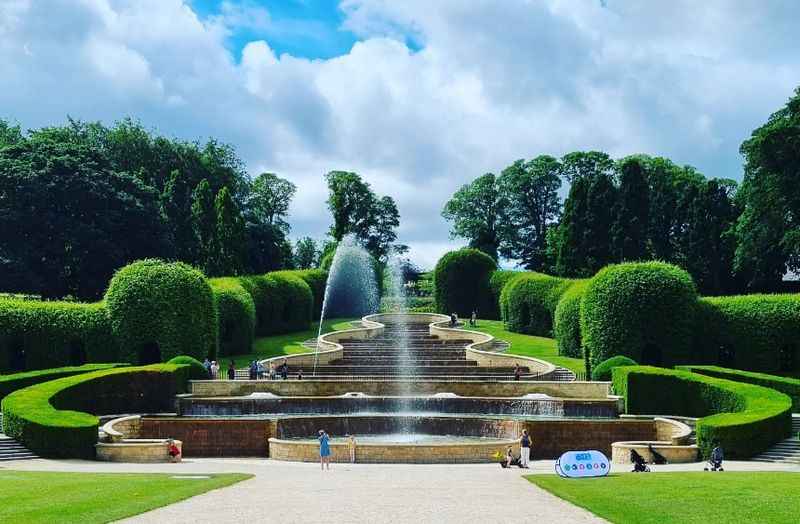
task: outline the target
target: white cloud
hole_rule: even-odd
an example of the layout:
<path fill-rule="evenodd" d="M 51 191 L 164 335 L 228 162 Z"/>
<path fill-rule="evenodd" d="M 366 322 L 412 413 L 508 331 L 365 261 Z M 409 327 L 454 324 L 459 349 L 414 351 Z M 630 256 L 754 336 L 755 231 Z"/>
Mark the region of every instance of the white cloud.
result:
<path fill-rule="evenodd" d="M 345 0 L 345 27 L 363 38 L 347 54 L 324 61 L 276 55 L 266 42 L 254 41 L 232 55 L 227 38 L 238 28 L 269 35 L 301 33 L 311 39 L 319 37 L 312 27 L 295 21 L 283 27 L 255 2 L 224 2 L 220 15 L 203 20 L 181 0 L 8 0 L 0 3 L 0 115 L 32 128 L 63 121 L 66 115 L 109 122 L 130 114 L 168 134 L 188 138 L 213 136 L 235 144 L 254 174 L 266 169 L 290 177 L 300 188 L 291 212 L 295 235 L 322 236 L 330 222 L 322 174 L 333 169 L 358 170 L 378 192 L 396 197 L 402 216 L 401 241 L 411 244 L 417 260 L 430 266 L 448 245 L 447 226 L 439 216 L 443 203 L 458 186 L 487 171 L 497 171 L 517 158 L 582 149 L 603 149 L 616 156 L 639 152 L 667 155 L 713 176 L 740 177 L 739 143 L 785 101 L 800 81 L 800 59 L 795 42 L 800 3 L 741 0 L 654 2 L 565 0 L 532 1 L 440 0 L 433 9 L 429 1 Z M 418 52 L 406 48 L 408 38 L 423 46 Z"/>

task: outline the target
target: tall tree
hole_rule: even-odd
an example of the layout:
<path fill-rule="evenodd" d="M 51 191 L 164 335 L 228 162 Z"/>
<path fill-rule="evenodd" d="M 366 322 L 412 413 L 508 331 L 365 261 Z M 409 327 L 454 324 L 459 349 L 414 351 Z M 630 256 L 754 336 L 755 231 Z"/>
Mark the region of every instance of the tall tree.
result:
<path fill-rule="evenodd" d="M 223 187 L 216 195 L 214 204 L 216 223 L 214 263 L 212 274 L 219 275 L 239 275 L 244 271 L 247 247 L 244 222 L 238 208 L 235 204 L 227 187 Z"/>
<path fill-rule="evenodd" d="M 617 192 L 612 175 L 606 172 L 601 172 L 591 179 L 588 187 L 587 200 L 586 228 L 583 240 L 586 252 L 588 274 L 592 275 L 609 263 L 617 261 L 612 252 L 612 238 L 611 231 L 614 219 L 614 210 L 617 198 Z"/>
<path fill-rule="evenodd" d="M 613 258 L 622 261 L 629 261 L 644 260 L 647 255 L 646 249 L 647 243 L 649 204 L 649 189 L 647 177 L 641 159 L 634 157 L 628 157 L 619 162 L 619 185 L 612 234 L 615 251 Z"/>
<path fill-rule="evenodd" d="M 518 260 L 523 267 L 532 270 L 542 270 L 545 264 L 546 254 L 546 236 L 549 226 L 558 219 L 561 207 L 558 191 L 561 186 L 560 172 L 561 166 L 558 160 L 551 156 L 543 155 L 528 161 L 518 160 L 502 171 L 498 182 L 507 205 L 504 218 L 504 227 L 502 227 L 500 252 L 505 257 Z"/>
<path fill-rule="evenodd" d="M 587 220 L 588 214 L 588 199 L 589 181 L 587 177 L 580 177 L 575 179 L 570 188 L 569 193 L 564 205 L 564 212 L 557 231 L 554 235 L 556 241 L 552 250 L 556 252 L 556 274 L 569 277 L 587 276 L 588 256 L 585 240 L 587 236 L 588 226 Z"/>
<path fill-rule="evenodd" d="M 458 237 L 468 239 L 470 247 L 481 250 L 497 260 L 501 235 L 500 228 L 505 219 L 503 214 L 508 202 L 500 189 L 496 176 L 491 173 L 486 173 L 460 188 L 445 205 L 442 214 L 445 219 L 452 222 L 450 234 L 452 238 Z"/>
<path fill-rule="evenodd" d="M 592 178 L 602 173 L 613 175 L 614 166 L 614 162 L 608 154 L 598 151 L 576 151 L 563 156 L 561 160 L 561 174 L 568 182 L 572 183 L 576 180 L 582 178 Z"/>
<path fill-rule="evenodd" d="M 787 268 L 795 271 L 800 270 L 800 168 L 800 86 L 785 106 L 771 115 L 765 124 L 753 131 L 750 138 L 743 142 L 740 149 L 745 158 L 745 175 L 739 194 L 744 210 L 737 227 L 736 269 L 747 281 L 748 287 L 754 290 L 768 290 L 777 288 Z"/>
<path fill-rule="evenodd" d="M 217 248 L 216 241 L 216 216 L 214 195 L 208 182 L 205 178 L 198 184 L 193 193 L 192 214 L 193 226 L 199 251 L 196 262 L 209 274 L 214 271 Z"/>
<path fill-rule="evenodd" d="M 313 238 L 306 236 L 296 241 L 294 252 L 294 263 L 296 268 L 301 269 L 308 269 L 317 267 L 319 263 L 319 255 L 320 253 L 317 244 Z"/>
<path fill-rule="evenodd" d="M 250 192 L 248 200 L 248 206 L 252 215 L 258 222 L 275 226 L 285 233 L 290 232 L 290 227 L 285 218 L 288 214 L 289 207 L 296 190 L 295 184 L 272 173 L 263 173 L 254 179 L 250 187 Z"/>
<path fill-rule="evenodd" d="M 193 190 L 188 176 L 177 170 L 173 170 L 161 196 L 161 208 L 169 227 L 177 258 L 184 261 L 195 262 L 198 256 L 198 249 L 192 216 Z"/>
<path fill-rule="evenodd" d="M 399 212 L 393 199 L 388 196 L 385 196 L 375 201 L 372 211 L 370 221 L 370 227 L 366 243 L 366 247 L 369 252 L 379 260 L 385 260 L 392 250 L 393 246 L 400 249 L 395 249 L 395 252 L 401 253 L 408 249 L 403 246 L 396 246 L 393 244 L 397 237 L 396 228 L 399 227 Z"/>

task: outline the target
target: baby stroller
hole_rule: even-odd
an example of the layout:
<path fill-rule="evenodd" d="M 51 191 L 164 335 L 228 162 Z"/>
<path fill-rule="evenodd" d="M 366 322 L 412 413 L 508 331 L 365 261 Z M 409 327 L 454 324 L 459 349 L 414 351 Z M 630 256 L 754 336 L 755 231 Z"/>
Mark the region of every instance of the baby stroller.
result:
<path fill-rule="evenodd" d="M 668 463 L 667 459 L 661 454 L 653 448 L 652 444 L 648 444 L 648 449 L 653 457 L 653 463 L 657 465 L 663 465 Z"/>
<path fill-rule="evenodd" d="M 650 472 L 650 470 L 646 463 L 645 459 L 634 449 L 631 449 L 630 456 L 631 461 L 634 466 L 633 472 Z"/>
<path fill-rule="evenodd" d="M 708 461 L 708 466 L 704 468 L 704 471 L 724 471 L 724 468 L 722 466 L 723 458 L 723 451 L 721 447 L 718 446 L 713 449 L 710 457 Z"/>

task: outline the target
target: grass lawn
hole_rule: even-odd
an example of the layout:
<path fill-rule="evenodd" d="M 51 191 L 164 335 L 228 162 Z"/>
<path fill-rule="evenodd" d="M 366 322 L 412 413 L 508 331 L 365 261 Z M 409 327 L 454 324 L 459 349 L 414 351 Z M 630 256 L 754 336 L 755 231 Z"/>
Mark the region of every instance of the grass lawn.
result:
<path fill-rule="evenodd" d="M 215 489 L 228 486 L 253 476 L 244 474 L 215 474 L 206 479 L 176 479 L 170 474 L 115 474 L 51 472 L 25 472 L 0 470 L 0 522 L 50 523 L 57 522 L 79 522 L 83 524 L 106 522 L 132 516 L 182 500 Z"/>
<path fill-rule="evenodd" d="M 537 358 L 568 369 L 582 373 L 586 371 L 583 359 L 559 356 L 555 340 L 550 338 L 534 336 L 511 332 L 505 329 L 502 321 L 492 320 L 478 320 L 478 327 L 463 326 L 466 329 L 470 329 L 488 333 L 496 338 L 511 343 L 509 353 Z"/>
<path fill-rule="evenodd" d="M 612 522 L 637 523 L 781 523 L 795 523 L 800 521 L 800 474 L 789 472 L 666 472 L 645 474 L 617 474 L 595 479 L 563 479 L 555 475 L 534 475 L 526 477 L 529 481 L 563 499 L 588 510 Z"/>
<path fill-rule="evenodd" d="M 237 368 L 246 367 L 253 360 L 306 352 L 310 351 L 302 346 L 303 342 L 318 335 L 319 322 L 313 322 L 311 328 L 307 330 L 258 338 L 253 343 L 253 352 L 249 354 L 221 357 L 221 362 L 224 364 L 234 359 Z M 350 322 L 355 318 L 337 318 L 323 321 L 323 333 L 350 328 Z"/>

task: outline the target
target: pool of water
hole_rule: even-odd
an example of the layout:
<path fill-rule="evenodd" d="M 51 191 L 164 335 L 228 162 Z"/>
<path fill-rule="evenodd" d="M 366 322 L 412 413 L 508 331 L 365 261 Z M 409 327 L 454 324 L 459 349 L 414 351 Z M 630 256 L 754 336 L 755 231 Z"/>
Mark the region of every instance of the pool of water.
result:
<path fill-rule="evenodd" d="M 486 444 L 507 442 L 506 440 L 493 437 L 446 435 L 442 435 L 419 433 L 394 433 L 390 434 L 364 435 L 355 435 L 356 444 L 442 444 L 465 443 L 482 443 Z M 349 439 L 345 436 L 331 436 L 330 443 L 347 443 Z M 306 442 L 317 442 L 317 437 L 299 437 L 287 440 Z"/>

